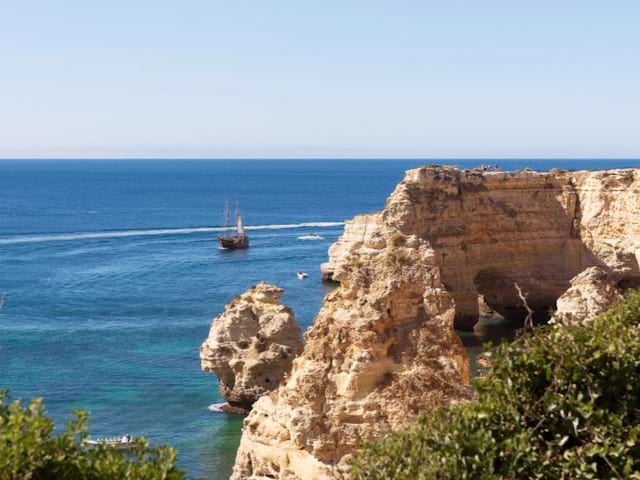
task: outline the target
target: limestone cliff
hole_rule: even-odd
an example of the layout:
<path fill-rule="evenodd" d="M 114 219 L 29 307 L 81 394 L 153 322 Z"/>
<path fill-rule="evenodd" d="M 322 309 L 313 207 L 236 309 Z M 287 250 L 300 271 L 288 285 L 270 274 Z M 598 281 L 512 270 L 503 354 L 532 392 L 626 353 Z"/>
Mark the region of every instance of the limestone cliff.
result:
<path fill-rule="evenodd" d="M 302 333 L 291 310 L 279 302 L 284 290 L 265 283 L 261 283 L 234 299 L 226 306 L 225 311 L 213 320 L 209 335 L 201 347 L 200 352 L 202 370 L 216 373 L 219 380 L 221 396 L 234 408 L 248 409 L 261 396 L 276 388 L 290 370 L 294 357 L 302 351 Z"/>
<path fill-rule="evenodd" d="M 364 255 L 342 265 L 340 287 L 327 296 L 320 312 L 306 336 L 304 353 L 296 359 L 288 381 L 270 395 L 257 401 L 245 423 L 233 477 L 237 479 L 252 478 L 312 479 L 339 478 L 348 475 L 351 455 L 363 441 L 380 437 L 389 431 L 406 427 L 417 415 L 430 411 L 435 405 L 468 399 L 468 361 L 463 347 L 453 328 L 455 309 L 452 299 L 441 284 L 438 267 L 424 268 L 433 263 L 433 249 L 415 236 L 406 237 L 393 229 L 383 229 Z"/>
<path fill-rule="evenodd" d="M 456 325 L 460 328 L 472 328 L 478 317 L 478 297 L 482 296 L 489 306 L 504 317 L 522 316 L 522 305 L 513 286 L 516 281 L 528 294 L 529 303 L 541 317 L 555 306 L 556 299 L 569 288 L 571 279 L 589 266 L 599 266 L 608 271 L 616 283 L 625 288 L 640 285 L 640 170 L 623 169 L 603 171 L 505 172 L 481 172 L 442 167 L 411 169 L 387 201 L 385 208 L 380 214 L 367 216 L 367 228 L 371 233 L 380 228 L 394 228 L 404 235 L 414 235 L 423 240 L 434 250 L 432 265 L 441 268 L 441 279 L 456 303 Z M 375 233 L 359 240 L 345 228 L 345 234 L 330 248 L 330 260 L 325 268 L 338 282 L 344 265 L 366 255 Z M 347 225 L 353 232 L 364 219 L 357 217 Z"/>
<path fill-rule="evenodd" d="M 364 214 L 358 215 L 351 220 L 345 222 L 344 231 L 343 235 L 330 247 L 329 252 L 330 262 L 321 265 L 322 276 L 324 280 L 333 281 L 337 281 L 340 276 L 340 266 L 347 262 L 352 253 L 363 246 L 375 245 L 376 240 L 379 236 L 378 226 L 380 221 L 380 214 Z"/>
<path fill-rule="evenodd" d="M 454 330 L 454 318 L 459 326 L 469 328 L 477 321 L 480 299 L 492 310 L 505 317 L 525 316 L 514 283 L 518 283 L 527 294 L 528 303 L 540 315 L 547 315 L 578 273 L 593 265 L 602 268 L 617 286 L 640 285 L 640 170 L 616 170 L 605 172 L 477 172 L 445 167 L 410 169 L 378 214 L 359 216 L 345 226 L 345 235 L 330 249 L 330 260 L 323 271 L 341 285 L 327 297 L 307 336 L 303 353 L 294 361 L 290 376 L 276 391 L 259 399 L 246 420 L 233 474 L 233 479 L 348 479 L 351 456 L 361 443 L 404 427 L 439 404 L 469 399 L 467 356 Z"/>

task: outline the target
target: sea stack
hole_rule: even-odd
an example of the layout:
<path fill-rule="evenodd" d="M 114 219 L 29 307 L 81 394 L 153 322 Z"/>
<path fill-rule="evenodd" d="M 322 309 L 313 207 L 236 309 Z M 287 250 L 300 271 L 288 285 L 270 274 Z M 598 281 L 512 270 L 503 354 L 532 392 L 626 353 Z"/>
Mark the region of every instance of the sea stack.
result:
<path fill-rule="evenodd" d="M 264 283 L 260 283 L 232 300 L 225 308 L 224 312 L 214 318 L 209 335 L 200 348 L 201 365 L 203 370 L 215 373 L 218 377 L 221 395 L 235 411 L 248 411 L 257 399 L 275 389 L 282 381 L 290 370 L 293 360 L 302 350 L 303 343 L 301 330 L 291 309 L 279 302 L 284 292 L 280 287 Z"/>

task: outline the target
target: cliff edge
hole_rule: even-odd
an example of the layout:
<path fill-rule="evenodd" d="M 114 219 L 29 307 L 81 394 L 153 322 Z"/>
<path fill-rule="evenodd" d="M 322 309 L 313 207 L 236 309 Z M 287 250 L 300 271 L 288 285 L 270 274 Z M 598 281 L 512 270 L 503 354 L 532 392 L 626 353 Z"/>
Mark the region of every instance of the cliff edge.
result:
<path fill-rule="evenodd" d="M 384 210 L 377 214 L 356 217 L 346 224 L 344 235 L 329 249 L 329 261 L 324 267 L 325 275 L 338 282 L 342 281 L 342 270 L 357 257 L 365 257 L 372 244 L 376 243 L 378 228 L 394 228 L 404 235 L 413 235 L 425 241 L 434 251 L 432 266 L 440 267 L 442 280 L 456 304 L 456 327 L 463 329 L 471 329 L 478 319 L 478 299 L 481 295 L 489 307 L 505 317 L 522 316 L 522 305 L 513 286 L 517 282 L 528 295 L 529 302 L 539 316 L 545 317 L 556 301 L 571 286 L 571 279 L 589 267 L 597 266 L 606 271 L 621 288 L 640 287 L 640 169 L 619 169 L 603 171 L 501 172 L 482 172 L 443 167 L 410 169 L 387 201 Z"/>
<path fill-rule="evenodd" d="M 341 285 L 328 296 L 306 337 L 303 353 L 294 360 L 290 376 L 278 389 L 258 400 L 246 420 L 232 479 L 349 479 L 352 455 L 362 443 L 407 427 L 419 415 L 428 413 L 436 406 L 470 399 L 468 357 L 453 327 L 472 328 L 479 316 L 479 303 L 505 317 L 524 317 L 524 309 L 514 284 L 520 285 L 536 315 L 546 317 L 577 274 L 596 265 L 621 289 L 640 284 L 640 170 L 615 170 L 596 172 L 478 172 L 446 167 L 426 167 L 408 170 L 380 213 L 359 216 L 345 225 L 345 234 L 330 249 L 330 262 L 323 267 L 326 275 Z"/>

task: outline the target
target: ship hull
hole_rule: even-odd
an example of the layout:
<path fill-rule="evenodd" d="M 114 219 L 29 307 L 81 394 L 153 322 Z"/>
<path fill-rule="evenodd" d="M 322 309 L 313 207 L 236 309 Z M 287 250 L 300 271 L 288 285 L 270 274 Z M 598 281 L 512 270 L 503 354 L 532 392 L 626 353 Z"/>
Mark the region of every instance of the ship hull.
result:
<path fill-rule="evenodd" d="M 221 248 L 230 250 L 239 249 L 247 249 L 249 246 L 249 238 L 246 236 L 233 236 L 229 237 L 218 237 L 219 243 Z"/>

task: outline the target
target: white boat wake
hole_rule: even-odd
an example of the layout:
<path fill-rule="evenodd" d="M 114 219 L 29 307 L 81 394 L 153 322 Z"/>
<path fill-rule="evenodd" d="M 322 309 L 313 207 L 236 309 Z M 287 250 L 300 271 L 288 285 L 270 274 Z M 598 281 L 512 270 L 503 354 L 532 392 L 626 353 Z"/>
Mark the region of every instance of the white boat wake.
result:
<path fill-rule="evenodd" d="M 309 234 L 311 235 L 306 235 L 298 236 L 297 239 L 300 240 L 309 240 L 313 241 L 318 240 L 324 240 L 325 238 L 319 235 L 315 234 Z"/>
<path fill-rule="evenodd" d="M 225 402 L 221 403 L 218 403 L 209 405 L 207 408 L 209 411 L 217 413 L 223 413 L 225 412 L 224 407 L 228 404 Z"/>
<path fill-rule="evenodd" d="M 45 234 L 23 235 L 10 237 L 0 238 L 0 245 L 6 245 L 49 242 L 60 241 L 69 241 L 93 239 L 108 239 L 132 237 L 157 236 L 170 235 L 184 235 L 200 233 L 221 232 L 225 230 L 224 227 L 195 227 L 193 228 L 182 228 L 148 229 L 116 231 L 86 232 L 55 234 Z M 262 225 L 246 226 L 246 230 L 274 230 L 308 228 L 329 228 L 343 225 L 343 222 L 305 222 L 307 223 Z"/>

